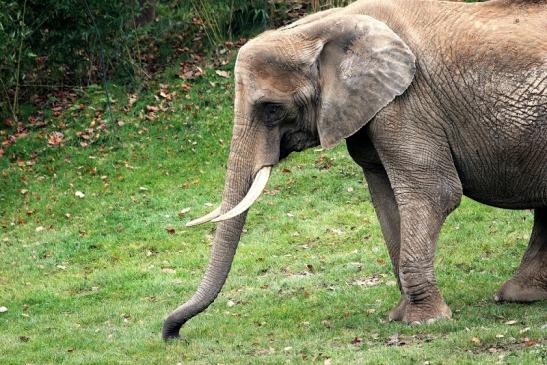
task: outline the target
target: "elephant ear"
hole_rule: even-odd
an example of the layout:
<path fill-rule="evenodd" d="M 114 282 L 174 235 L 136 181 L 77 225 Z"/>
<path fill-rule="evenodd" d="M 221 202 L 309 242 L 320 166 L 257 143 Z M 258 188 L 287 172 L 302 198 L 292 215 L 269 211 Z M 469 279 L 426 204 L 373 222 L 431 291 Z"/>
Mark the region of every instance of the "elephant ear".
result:
<path fill-rule="evenodd" d="M 325 148 L 330 148 L 358 131 L 382 109 L 408 88 L 412 81 L 415 73 L 415 56 L 407 45 L 385 24 L 371 17 L 360 15 L 333 15 L 313 23 L 310 28 L 311 33 L 316 33 L 314 39 L 322 39 L 322 47 L 317 56 L 321 94 L 317 126 L 321 144 Z"/>

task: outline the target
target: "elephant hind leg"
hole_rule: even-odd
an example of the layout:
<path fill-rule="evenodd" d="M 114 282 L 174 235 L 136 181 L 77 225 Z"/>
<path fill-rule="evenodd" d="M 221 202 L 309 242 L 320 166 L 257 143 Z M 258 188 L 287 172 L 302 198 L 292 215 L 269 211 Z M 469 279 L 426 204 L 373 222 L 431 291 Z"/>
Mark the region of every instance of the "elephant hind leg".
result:
<path fill-rule="evenodd" d="M 535 210 L 534 224 L 529 244 L 519 267 L 514 274 L 512 278 L 505 282 L 494 298 L 498 302 L 530 302 L 547 299 L 547 207 L 541 208 Z"/>

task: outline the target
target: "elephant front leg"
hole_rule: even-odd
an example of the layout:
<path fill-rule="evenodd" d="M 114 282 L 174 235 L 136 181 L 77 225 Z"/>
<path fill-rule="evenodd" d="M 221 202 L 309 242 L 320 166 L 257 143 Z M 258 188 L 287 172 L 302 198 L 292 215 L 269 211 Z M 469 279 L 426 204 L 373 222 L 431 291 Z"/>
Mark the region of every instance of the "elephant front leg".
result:
<path fill-rule="evenodd" d="M 387 116 L 384 123 L 372 124 L 369 130 L 374 145 L 391 184 L 398 209 L 400 222 L 400 244 L 398 264 L 398 275 L 404 298 L 390 314 L 391 319 L 403 321 L 407 323 L 420 323 L 451 317 L 451 312 L 442 297 L 437 285 L 434 269 L 434 259 L 436 242 L 445 218 L 459 205 L 462 195 L 462 186 L 452 156 L 449 144 L 433 129 L 425 129 L 421 127 L 419 118 L 401 118 L 402 112 L 395 117 Z"/>
<path fill-rule="evenodd" d="M 404 305 L 397 314 L 399 315 L 398 319 L 404 322 L 413 324 L 433 321 L 439 319 L 451 319 L 451 312 L 444 300 L 438 287 L 434 269 L 434 262 L 436 241 L 445 215 L 441 214 L 424 200 L 423 202 L 414 202 L 404 206 L 400 209 L 401 219 L 401 245 L 399 263 L 399 276 L 405 299 Z"/>
<path fill-rule="evenodd" d="M 400 220 L 398 208 L 390 182 L 384 169 L 380 165 L 364 169 L 365 176 L 375 210 L 390 257 L 393 269 L 398 286 L 401 292 L 401 297 L 396 307 L 389 312 L 389 320 L 401 320 L 407 302 L 404 295 L 399 278 L 399 262 L 400 240 Z"/>

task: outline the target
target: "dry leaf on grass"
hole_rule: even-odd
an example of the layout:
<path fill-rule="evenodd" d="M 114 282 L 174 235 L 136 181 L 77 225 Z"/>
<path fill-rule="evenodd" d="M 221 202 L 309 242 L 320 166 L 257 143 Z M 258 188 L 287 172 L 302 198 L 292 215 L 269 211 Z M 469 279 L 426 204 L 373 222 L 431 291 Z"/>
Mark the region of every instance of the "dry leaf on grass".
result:
<path fill-rule="evenodd" d="M 53 132 L 48 135 L 48 140 L 47 142 L 50 147 L 62 145 L 61 144 L 64 140 L 64 135 L 62 132 L 58 132 L 57 130 L 57 132 Z"/>
<path fill-rule="evenodd" d="M 230 76 L 230 72 L 221 70 L 216 70 L 215 72 L 217 75 L 225 78 L 229 78 Z"/>

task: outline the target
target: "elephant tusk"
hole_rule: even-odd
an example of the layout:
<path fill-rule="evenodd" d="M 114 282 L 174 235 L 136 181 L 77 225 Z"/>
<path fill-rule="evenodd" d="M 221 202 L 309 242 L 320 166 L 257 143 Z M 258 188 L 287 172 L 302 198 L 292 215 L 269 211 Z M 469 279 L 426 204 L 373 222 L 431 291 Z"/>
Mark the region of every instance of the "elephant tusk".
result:
<path fill-rule="evenodd" d="M 211 212 L 199 218 L 190 221 L 186 223 L 186 227 L 197 225 L 211 221 L 211 220 L 220 216 L 221 208 L 222 207 L 217 208 Z"/>
<path fill-rule="evenodd" d="M 218 222 L 230 219 L 237 216 L 242 213 L 249 209 L 252 204 L 259 198 L 265 187 L 268 181 L 271 172 L 272 166 L 265 166 L 259 170 L 246 196 L 242 199 L 240 203 L 226 213 L 212 220 L 212 222 Z"/>

